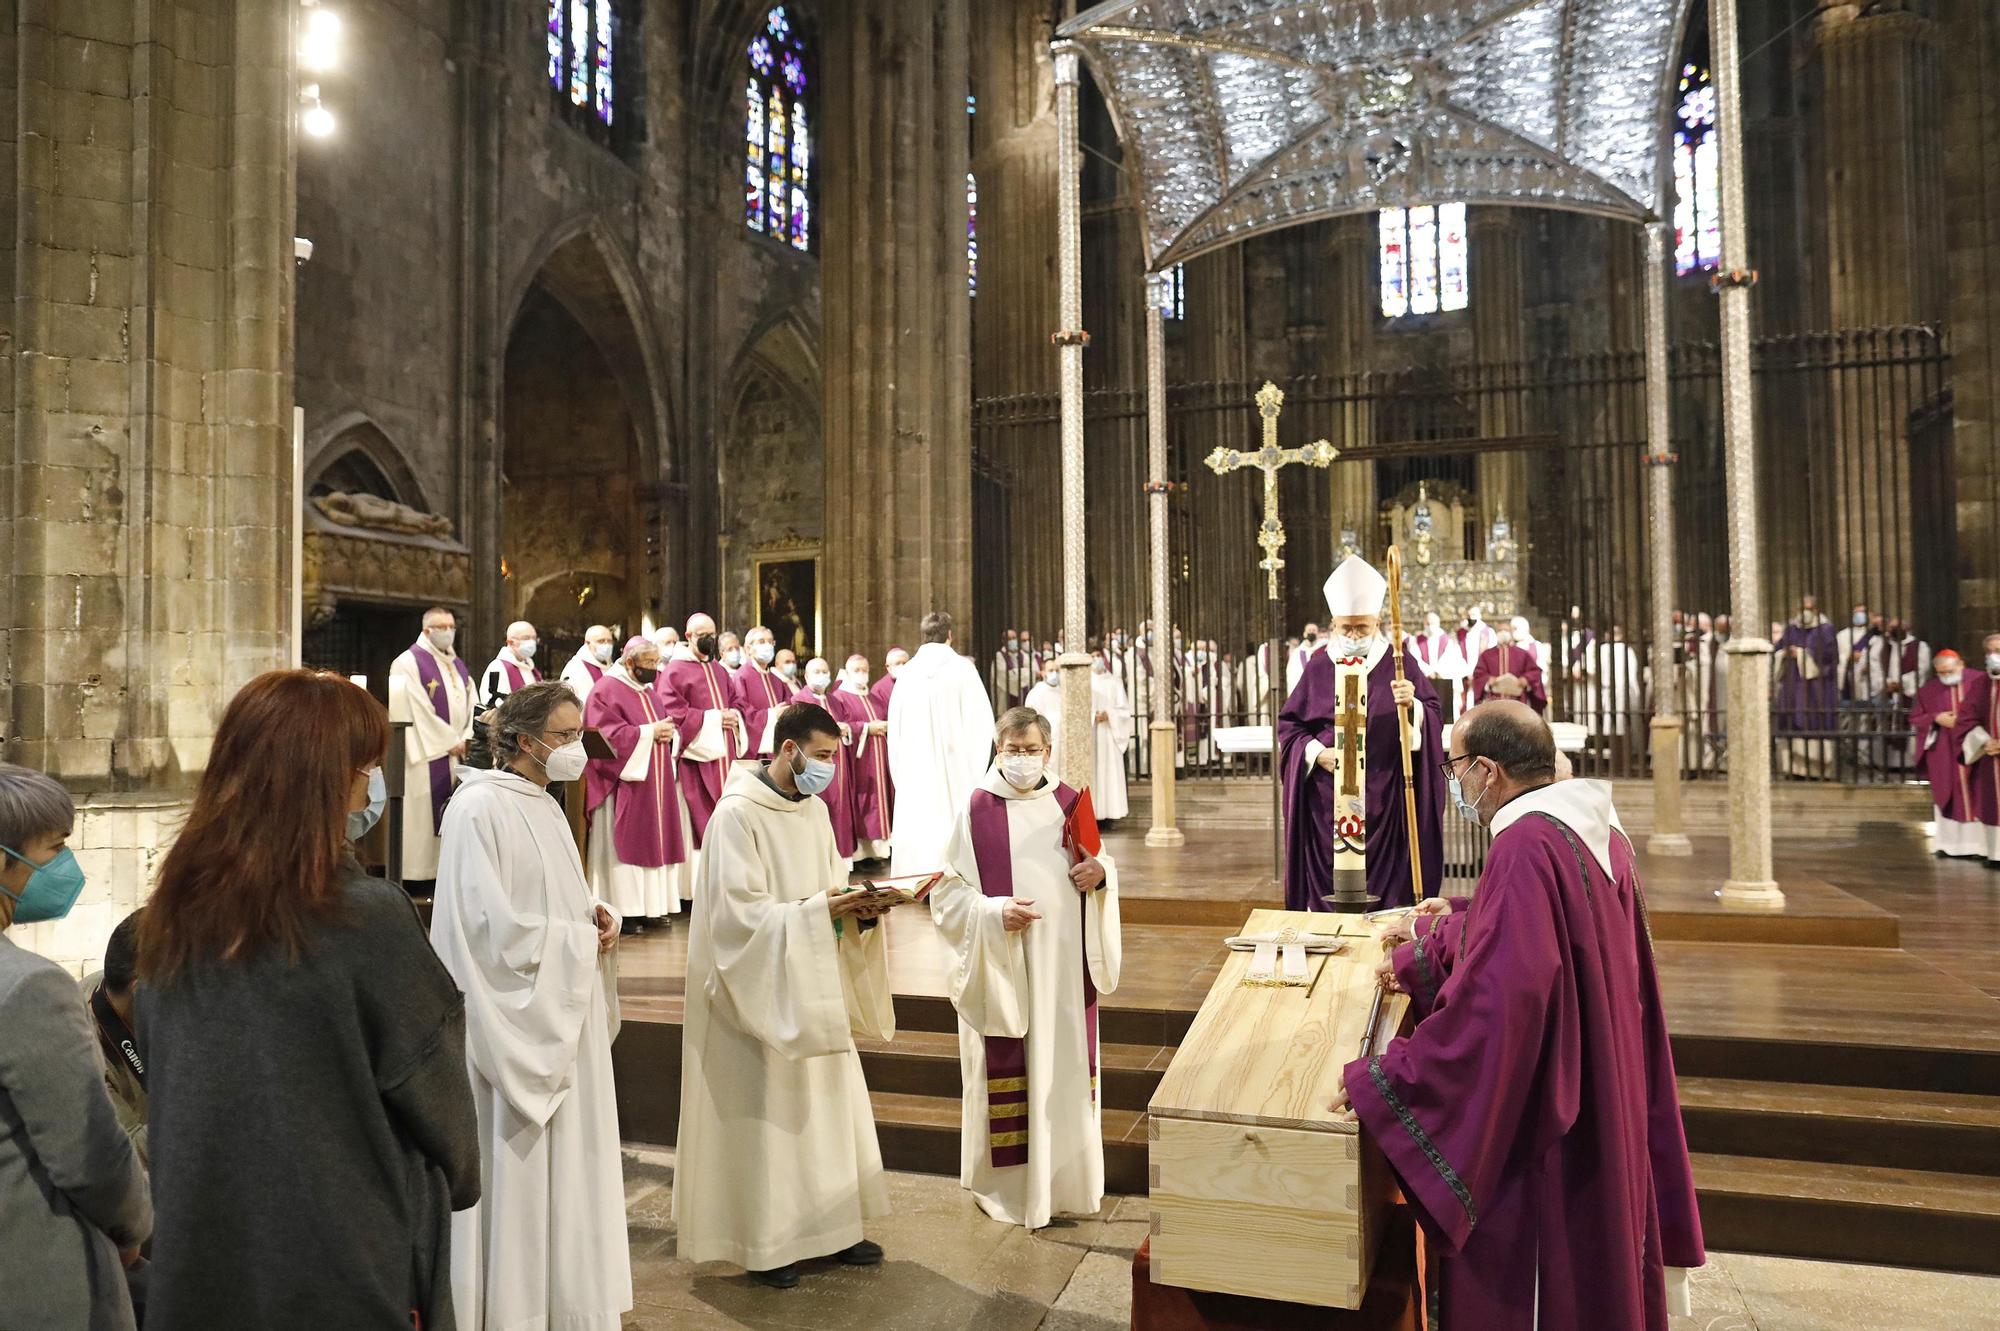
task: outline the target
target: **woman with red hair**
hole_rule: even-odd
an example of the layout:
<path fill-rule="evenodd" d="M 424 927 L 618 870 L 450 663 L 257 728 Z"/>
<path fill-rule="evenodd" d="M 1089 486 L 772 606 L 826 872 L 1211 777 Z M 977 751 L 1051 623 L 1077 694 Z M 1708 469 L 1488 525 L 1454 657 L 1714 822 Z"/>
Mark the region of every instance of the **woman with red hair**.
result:
<path fill-rule="evenodd" d="M 388 733 L 385 709 L 342 676 L 290 669 L 256 677 L 232 700 L 221 719 L 187 824 L 164 861 L 141 930 L 137 1030 L 148 1072 L 151 1169 L 158 1217 L 146 1317 L 151 1330 L 291 1327 L 396 1328 L 450 1326 L 449 1213 L 479 1199 L 478 1135 L 465 1065 L 463 1000 L 429 945 L 409 898 L 395 885 L 364 875 L 346 842 L 347 814 L 367 807 L 369 775 L 383 763 Z"/>

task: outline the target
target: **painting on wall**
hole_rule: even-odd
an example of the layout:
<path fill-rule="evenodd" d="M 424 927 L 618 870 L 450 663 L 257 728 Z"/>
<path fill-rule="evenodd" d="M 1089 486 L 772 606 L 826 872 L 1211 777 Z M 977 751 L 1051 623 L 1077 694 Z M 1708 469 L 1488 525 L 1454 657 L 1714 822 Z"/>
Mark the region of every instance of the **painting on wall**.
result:
<path fill-rule="evenodd" d="M 755 553 L 751 556 L 752 583 L 756 598 L 756 621 L 772 630 L 778 650 L 791 649 L 802 663 L 818 653 L 821 618 L 820 581 L 820 553 L 817 547 L 790 547 Z"/>

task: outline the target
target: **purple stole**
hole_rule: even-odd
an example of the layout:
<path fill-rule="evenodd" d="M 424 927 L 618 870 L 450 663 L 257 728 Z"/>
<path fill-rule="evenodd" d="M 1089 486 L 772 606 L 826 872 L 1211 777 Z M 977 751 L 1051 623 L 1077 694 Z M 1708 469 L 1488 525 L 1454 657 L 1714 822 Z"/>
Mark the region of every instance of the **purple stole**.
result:
<path fill-rule="evenodd" d="M 594 687 L 596 683 L 601 682 L 604 675 L 604 669 L 592 662 L 585 660 L 584 665 L 587 673 L 590 677 Z"/>
<path fill-rule="evenodd" d="M 531 667 L 529 673 L 533 678 L 526 678 L 519 666 L 503 657 L 500 662 L 509 679 L 510 691 L 518 691 L 530 682 L 540 682 L 541 675 Z M 601 670 L 596 675 L 601 678 Z"/>
<path fill-rule="evenodd" d="M 434 655 L 419 644 L 409 650 L 415 661 L 419 675 L 437 717 L 450 723 L 450 700 L 444 686 L 444 680 Z M 445 807 L 452 790 L 450 758 L 447 754 L 428 763 L 434 835 L 438 836 Z M 467 691 L 472 687 L 469 669 L 460 658 L 454 657 L 453 663 Z"/>
<path fill-rule="evenodd" d="M 986 1060 L 990 1163 L 995 1168 L 1025 1165 L 1028 1159 L 1028 1086 L 1025 1038 L 982 1036 Z M 984 897 L 1008 899 L 1014 895 L 1007 799 L 981 788 L 971 796 L 969 818 L 971 839 Z M 1093 1103 L 1097 1093 L 1099 1044 L 1098 997 L 1085 960 L 1083 970 L 1085 1026 Z M 1060 782 L 1053 792 L 1066 821 L 1081 797 L 1079 792 Z M 1019 1108 L 1000 1117 L 997 1107 Z M 1079 895 L 1079 908 L 1088 909 Z"/>

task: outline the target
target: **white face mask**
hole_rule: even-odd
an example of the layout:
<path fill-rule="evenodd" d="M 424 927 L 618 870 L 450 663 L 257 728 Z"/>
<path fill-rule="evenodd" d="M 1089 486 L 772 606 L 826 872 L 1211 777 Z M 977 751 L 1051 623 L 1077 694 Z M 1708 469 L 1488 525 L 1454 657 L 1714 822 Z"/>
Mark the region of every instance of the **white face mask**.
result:
<path fill-rule="evenodd" d="M 1044 680 L 1045 684 L 1052 688 L 1059 687 L 1060 677 L 1059 672 L 1050 672 L 1045 675 Z"/>
<path fill-rule="evenodd" d="M 1947 687 L 1955 687 L 1961 682 L 1962 672 L 1954 672 L 1949 675 L 1941 673 L 1937 676 L 1939 682 Z"/>
<path fill-rule="evenodd" d="M 540 760 L 546 773 L 552 782 L 564 783 L 578 779 L 583 775 L 588 760 L 581 738 L 549 751 Z"/>
<path fill-rule="evenodd" d="M 426 628 L 425 633 L 432 646 L 440 652 L 448 654 L 452 652 L 455 641 L 455 628 Z"/>
<path fill-rule="evenodd" d="M 858 671 L 849 671 L 846 677 L 848 687 L 855 692 L 865 692 L 869 684 L 869 676 L 866 672 Z"/>
<path fill-rule="evenodd" d="M 778 669 L 780 674 L 788 680 L 796 678 L 797 670 L 796 663 L 787 663 Z"/>
<path fill-rule="evenodd" d="M 1365 657 L 1372 651 L 1375 639 L 1373 634 L 1353 637 L 1337 633 L 1331 640 L 1331 647 L 1336 657 Z"/>
<path fill-rule="evenodd" d="M 538 648 L 538 640 L 531 638 L 522 641 L 515 646 L 515 652 L 522 660 L 532 660 Z"/>
<path fill-rule="evenodd" d="M 743 652 L 737 648 L 730 648 L 723 656 L 724 664 L 733 669 L 740 667 L 743 663 Z"/>
<path fill-rule="evenodd" d="M 753 658 L 761 665 L 769 666 L 775 655 L 775 649 L 774 644 L 761 642 L 751 646 L 750 650 Z"/>
<path fill-rule="evenodd" d="M 808 687 L 815 691 L 824 691 L 830 683 L 830 675 L 820 672 L 809 672 L 806 678 Z"/>
<path fill-rule="evenodd" d="M 591 649 L 591 654 L 600 665 L 609 665 L 613 659 L 613 644 L 606 642 L 598 644 Z"/>
<path fill-rule="evenodd" d="M 1043 754 L 1028 755 L 1002 755 L 999 765 L 1003 776 L 1014 788 L 1025 790 L 1033 788 L 1040 780 L 1044 772 L 1046 760 Z"/>
<path fill-rule="evenodd" d="M 901 663 L 892 663 L 885 667 L 887 675 L 893 680 L 898 677 L 903 667 Z"/>
<path fill-rule="evenodd" d="M 1987 653 L 1986 658 L 1986 667 L 1989 673 L 2000 674 L 2000 653 Z"/>

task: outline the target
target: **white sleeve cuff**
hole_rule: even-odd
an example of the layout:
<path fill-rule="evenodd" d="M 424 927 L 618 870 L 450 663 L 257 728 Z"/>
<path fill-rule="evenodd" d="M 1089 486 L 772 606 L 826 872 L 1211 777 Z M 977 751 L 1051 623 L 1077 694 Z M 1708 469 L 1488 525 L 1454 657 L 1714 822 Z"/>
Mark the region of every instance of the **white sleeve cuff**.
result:
<path fill-rule="evenodd" d="M 1316 766 L 1320 755 L 1327 747 L 1316 740 L 1308 740 L 1304 752 L 1305 767 L 1309 770 Z"/>

